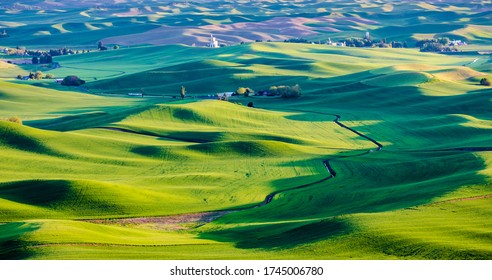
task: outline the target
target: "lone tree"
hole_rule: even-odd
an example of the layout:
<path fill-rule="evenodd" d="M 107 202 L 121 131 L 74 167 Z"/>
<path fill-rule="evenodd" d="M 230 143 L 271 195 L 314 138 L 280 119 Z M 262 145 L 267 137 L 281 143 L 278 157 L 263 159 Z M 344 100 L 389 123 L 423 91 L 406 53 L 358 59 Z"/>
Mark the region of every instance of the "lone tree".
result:
<path fill-rule="evenodd" d="M 85 81 L 77 77 L 77 76 L 72 75 L 70 76 L 65 77 L 61 83 L 61 85 L 68 86 L 80 86 L 86 83 L 85 82 Z"/>
<path fill-rule="evenodd" d="M 244 95 L 246 92 L 246 88 L 242 87 L 241 87 L 237 89 L 235 93 L 239 95 Z"/>
<path fill-rule="evenodd" d="M 491 86 L 491 82 L 486 78 L 482 78 L 480 81 L 480 84 L 486 86 Z"/>
<path fill-rule="evenodd" d="M 40 80 L 44 78 L 44 74 L 40 71 L 36 71 L 34 75 L 34 77 L 36 80 Z"/>
<path fill-rule="evenodd" d="M 10 117 L 7 121 L 18 124 L 22 125 L 22 120 L 17 116 L 12 116 L 14 117 Z"/>
<path fill-rule="evenodd" d="M 236 90 L 235 95 L 243 95 L 247 97 L 248 96 L 252 94 L 254 94 L 254 90 L 253 90 L 250 88 L 240 87 Z"/>
<path fill-rule="evenodd" d="M 181 86 L 181 88 L 180 95 L 182 99 L 184 99 L 186 95 L 186 90 L 184 86 Z"/>

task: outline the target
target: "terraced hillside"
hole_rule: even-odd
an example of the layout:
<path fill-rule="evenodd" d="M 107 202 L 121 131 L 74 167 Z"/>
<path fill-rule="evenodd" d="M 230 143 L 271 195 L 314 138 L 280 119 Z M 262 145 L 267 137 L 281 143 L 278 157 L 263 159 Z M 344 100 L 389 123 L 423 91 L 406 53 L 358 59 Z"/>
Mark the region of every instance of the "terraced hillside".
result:
<path fill-rule="evenodd" d="M 88 80 L 87 88 L 92 94 L 69 91 L 55 83 L 5 80 L 0 81 L 0 117 L 5 119 L 18 114 L 25 125 L 1 121 L 0 256 L 4 259 L 397 259 L 490 259 L 492 255 L 490 236 L 492 225 L 490 202 L 492 191 L 490 115 L 492 90 L 478 84 L 481 78 L 490 77 L 490 56 L 448 56 L 401 49 L 359 49 L 300 44 L 260 43 L 217 49 L 199 49 L 182 46 L 143 47 L 62 57 L 61 68 L 51 71 L 57 75 L 69 71 Z M 292 85 L 299 83 L 304 93 L 300 98 L 236 97 L 229 101 L 203 100 L 205 96 L 234 90 L 241 86 L 261 90 L 273 85 Z M 142 89 L 145 93 L 161 97 L 128 98 L 126 93 Z M 181 85 L 187 86 L 187 99 L 177 99 Z M 243 106 L 253 101 L 255 108 Z"/>

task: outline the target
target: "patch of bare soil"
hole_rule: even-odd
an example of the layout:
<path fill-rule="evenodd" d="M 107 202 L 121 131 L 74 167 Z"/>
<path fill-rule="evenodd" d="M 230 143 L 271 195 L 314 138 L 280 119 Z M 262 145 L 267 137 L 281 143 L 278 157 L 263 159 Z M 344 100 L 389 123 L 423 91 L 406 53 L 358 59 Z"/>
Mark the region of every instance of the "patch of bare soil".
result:
<path fill-rule="evenodd" d="M 131 218 L 111 219 L 107 219 L 85 220 L 88 222 L 99 224 L 124 226 L 160 230 L 168 230 L 172 231 L 177 230 L 184 230 L 198 227 L 211 222 L 223 216 L 236 211 L 228 210 L 230 211 L 220 211 L 197 213 L 175 215 L 156 217 L 141 217 Z"/>

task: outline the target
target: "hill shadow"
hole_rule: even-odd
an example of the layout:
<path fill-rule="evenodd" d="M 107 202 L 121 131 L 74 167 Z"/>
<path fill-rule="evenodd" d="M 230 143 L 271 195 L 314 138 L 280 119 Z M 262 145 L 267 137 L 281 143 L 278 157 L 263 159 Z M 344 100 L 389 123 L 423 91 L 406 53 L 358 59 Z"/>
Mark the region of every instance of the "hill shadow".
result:
<path fill-rule="evenodd" d="M 20 240 L 22 235 L 35 231 L 40 228 L 41 225 L 22 222 L 12 222 L 14 223 L 0 224 L 0 260 L 20 260 L 27 259 L 33 256 L 35 254 L 26 248 L 26 243 Z"/>
<path fill-rule="evenodd" d="M 151 105 L 146 105 L 134 108 L 135 107 L 123 106 L 116 106 L 94 107 L 92 112 L 84 112 L 55 118 L 38 120 L 26 121 L 24 122 L 26 125 L 41 129 L 64 132 L 92 128 L 105 125 L 116 122 L 118 122 L 126 118 L 130 115 L 137 114 L 145 111 L 154 106 L 153 104 Z M 83 110 L 85 111 L 91 110 L 91 108 L 87 108 Z M 57 112 L 52 113 L 57 115 Z M 68 113 L 67 111 L 62 113 Z"/>
<path fill-rule="evenodd" d="M 352 225 L 341 219 L 329 219 L 311 223 L 305 223 L 299 226 L 298 223 L 278 224 L 273 224 L 257 226 L 251 226 L 237 227 L 233 229 L 207 232 L 199 234 L 200 238 L 216 240 L 222 242 L 235 242 L 235 247 L 243 249 L 251 249 L 255 248 L 268 249 L 289 249 L 300 245 L 328 239 L 347 234 L 353 231 Z"/>
<path fill-rule="evenodd" d="M 62 154 L 50 148 L 43 144 L 44 143 L 35 137 L 29 134 L 24 134 L 24 130 L 19 130 L 22 128 L 20 126 L 18 127 L 9 123 L 6 125 L 2 125 L 0 122 L 0 133 L 1 131 L 0 143 L 13 148 L 20 150 L 36 153 L 58 156 Z"/>
<path fill-rule="evenodd" d="M 398 153 L 391 155 L 392 161 L 384 151 L 372 154 L 366 161 L 335 161 L 334 167 L 340 175 L 321 184 L 316 184 L 303 188 L 290 188 L 285 191 L 276 191 L 279 195 L 273 202 L 264 206 L 248 208 L 243 212 L 234 213 L 216 221 L 218 227 L 227 226 L 226 229 L 214 230 L 200 234 L 200 237 L 224 242 L 234 242 L 238 248 L 286 249 L 347 234 L 356 229 L 341 218 L 334 218 L 298 226 L 278 221 L 322 217 L 340 217 L 346 215 L 361 213 L 375 213 L 399 210 L 431 203 L 437 199 L 464 187 L 487 183 L 489 178 L 477 172 L 486 168 L 486 162 L 469 152 L 458 151 L 448 152 L 426 152 Z M 278 189 L 284 189 L 289 180 L 279 179 L 271 184 Z M 246 226 L 227 227 L 241 221 Z M 304 177 L 306 183 L 310 177 Z"/>
<path fill-rule="evenodd" d="M 68 181 L 50 181 L 33 180 L 29 181 L 21 181 L 9 183 L 4 183 L 0 184 L 0 197 L 12 201 L 19 203 L 40 206 L 50 206 L 64 200 L 68 199 L 71 195 L 73 191 Z"/>

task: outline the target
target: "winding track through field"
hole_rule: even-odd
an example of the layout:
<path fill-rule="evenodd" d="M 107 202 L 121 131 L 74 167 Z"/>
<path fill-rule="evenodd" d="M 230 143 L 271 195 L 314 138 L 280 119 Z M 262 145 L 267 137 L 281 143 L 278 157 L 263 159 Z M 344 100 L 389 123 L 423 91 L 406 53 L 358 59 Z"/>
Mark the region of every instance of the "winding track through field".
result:
<path fill-rule="evenodd" d="M 341 116 L 337 114 L 333 114 L 313 111 L 291 109 L 287 109 L 287 111 L 326 115 L 336 117 L 333 121 L 338 126 L 351 132 L 373 143 L 377 147 L 374 149 L 370 149 L 357 154 L 341 156 L 335 156 L 322 161 L 329 174 L 329 176 L 314 182 L 309 183 L 273 192 L 267 195 L 261 203 L 246 207 L 199 213 L 175 215 L 178 219 L 173 219 L 174 216 L 158 217 L 153 217 L 153 219 L 157 219 L 162 222 L 168 224 L 178 224 L 182 223 L 193 222 L 199 224 L 194 228 L 202 226 L 228 214 L 258 208 L 264 206 L 272 202 L 275 196 L 286 192 L 310 187 L 336 177 L 337 173 L 331 165 L 330 162 L 337 159 L 359 157 L 374 152 L 381 151 L 383 146 L 380 142 L 340 122 Z M 492 147 L 464 147 L 460 148 L 454 148 L 438 150 L 430 150 L 426 152 L 458 151 L 468 152 L 485 151 L 492 151 Z M 144 133 L 131 130 L 112 127 L 98 127 L 98 128 L 138 134 L 156 137 L 162 137 L 163 136 L 150 133 Z M 122 219 L 111 219 L 108 223 L 133 223 L 137 224 L 142 223 L 142 220 L 147 218 L 126 218 Z M 459 201 L 471 199 L 490 198 L 492 195 L 479 196 L 470 198 L 459 198 L 450 201 Z M 207 218 L 197 218 L 197 215 L 202 215 Z M 99 224 L 102 220 L 97 220 Z M 183 139 L 174 139 L 178 141 Z M 439 203 L 450 202 L 444 201 Z"/>
<path fill-rule="evenodd" d="M 206 143 L 210 141 L 192 141 L 188 139 L 181 138 L 168 136 L 162 135 L 156 133 L 148 132 L 141 132 L 125 128 L 112 127 L 108 126 L 102 126 L 98 127 L 94 127 L 97 129 L 100 129 L 116 131 L 127 133 L 140 135 L 152 137 L 157 137 L 180 141 L 184 142 L 199 143 Z"/>
<path fill-rule="evenodd" d="M 334 123 L 343 128 L 362 137 L 376 145 L 377 147 L 375 150 L 371 149 L 358 154 L 346 156 L 336 156 L 322 161 L 329 174 L 329 176 L 320 180 L 313 182 L 294 187 L 273 192 L 266 196 L 265 200 L 261 203 L 255 206 L 241 209 L 244 210 L 260 207 L 269 204 L 273 199 L 277 195 L 284 192 L 306 188 L 328 180 L 337 176 L 336 172 L 329 162 L 336 159 L 362 156 L 375 151 L 380 151 L 383 147 L 383 145 L 374 139 L 366 135 L 351 128 L 340 122 L 341 116 L 337 114 L 324 113 L 312 111 L 292 109 L 287 110 L 289 111 L 311 113 L 324 115 L 335 116 Z"/>
<path fill-rule="evenodd" d="M 368 150 L 354 155 L 341 156 L 337 156 L 323 160 L 323 163 L 329 174 L 329 176 L 314 182 L 309 183 L 273 192 L 267 195 L 261 203 L 251 206 L 246 207 L 206 212 L 208 218 L 203 220 L 195 220 L 197 213 L 193 214 L 187 214 L 177 215 L 181 218 L 173 222 L 169 221 L 173 221 L 172 216 L 166 217 L 161 222 L 176 223 L 197 222 L 199 223 L 198 227 L 215 220 L 225 215 L 236 212 L 248 210 L 264 206 L 272 202 L 273 198 L 279 194 L 290 191 L 306 188 L 323 182 L 336 177 L 337 173 L 329 162 L 336 159 L 362 156 L 382 149 L 383 145 L 374 139 L 366 135 L 351 128 L 340 122 L 341 116 L 336 114 L 323 113 L 319 112 L 302 110 L 296 110 L 292 109 L 287 111 L 303 112 L 333 116 L 336 118 L 332 121 L 342 128 L 347 130 L 375 144 L 377 148 Z M 102 129 L 155 137 L 164 137 L 153 133 L 139 132 L 128 129 L 112 127 L 96 127 Z M 146 218 L 124 218 L 122 219 L 111 219 L 109 223 L 137 224 Z M 92 220 L 91 222 L 101 223 L 101 220 Z"/>

